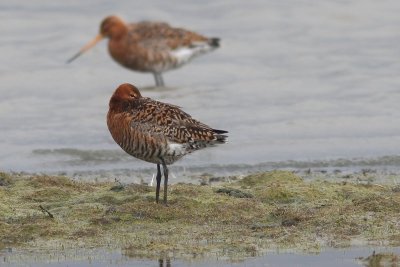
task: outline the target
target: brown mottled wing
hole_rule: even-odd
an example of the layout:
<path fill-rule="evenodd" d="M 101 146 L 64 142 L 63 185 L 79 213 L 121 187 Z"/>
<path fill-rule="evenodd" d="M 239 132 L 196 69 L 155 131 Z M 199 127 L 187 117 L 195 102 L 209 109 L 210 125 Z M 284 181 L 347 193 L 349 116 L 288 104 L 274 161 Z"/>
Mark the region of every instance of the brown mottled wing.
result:
<path fill-rule="evenodd" d="M 130 28 L 129 33 L 131 38 L 135 39 L 138 44 L 148 49 L 151 49 L 159 51 L 175 49 L 179 47 L 186 46 L 191 46 L 197 42 L 206 42 L 208 39 L 205 37 L 194 32 L 179 28 L 172 28 L 169 24 L 160 22 L 145 22 L 147 21 L 134 24 L 130 24 Z"/>
<path fill-rule="evenodd" d="M 144 131 L 153 135 L 160 135 L 164 136 L 171 142 L 192 144 L 195 147 L 201 145 L 202 142 L 210 142 L 215 141 L 224 143 L 226 136 L 222 134 L 227 132 L 213 129 L 207 125 L 200 122 L 194 119 L 188 114 L 183 111 L 177 106 L 156 101 L 146 98 L 141 98 L 133 101 L 132 104 L 132 127 L 134 127 L 138 130 Z"/>

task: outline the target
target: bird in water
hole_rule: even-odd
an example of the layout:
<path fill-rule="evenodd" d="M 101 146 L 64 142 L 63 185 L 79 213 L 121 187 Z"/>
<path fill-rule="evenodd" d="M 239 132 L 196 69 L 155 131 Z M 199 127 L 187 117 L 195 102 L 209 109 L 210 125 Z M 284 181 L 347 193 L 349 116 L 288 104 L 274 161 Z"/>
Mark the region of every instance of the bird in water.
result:
<path fill-rule="evenodd" d="M 164 181 L 164 196 L 163 203 L 167 205 L 168 165 L 172 164 L 186 155 L 194 151 L 219 144 L 225 143 L 227 138 L 227 131 L 214 129 L 203 123 L 193 118 L 188 114 L 183 111 L 177 106 L 153 100 L 146 97 L 142 97 L 140 92 L 135 86 L 126 83 L 121 85 L 116 89 L 111 98 L 109 104 L 109 110 L 107 116 L 107 123 L 110 133 L 117 144 L 127 153 L 139 159 L 152 163 L 157 164 L 156 187 L 156 202 L 159 203 L 159 197 L 161 178 L 161 166 L 163 167 Z"/>
<path fill-rule="evenodd" d="M 198 56 L 211 51 L 219 47 L 219 38 L 209 38 L 188 30 L 171 27 L 168 23 L 146 21 L 128 24 L 120 18 L 116 16 L 108 16 L 101 22 L 99 34 L 91 41 L 84 46 L 80 51 L 66 62 L 69 63 L 91 48 L 100 41 L 105 38 L 109 38 L 108 47 L 109 53 L 113 59 L 121 65 L 129 69 L 136 71 L 153 73 L 157 86 L 164 86 L 162 73 L 169 70 L 177 68 L 187 63 L 192 59 Z"/>

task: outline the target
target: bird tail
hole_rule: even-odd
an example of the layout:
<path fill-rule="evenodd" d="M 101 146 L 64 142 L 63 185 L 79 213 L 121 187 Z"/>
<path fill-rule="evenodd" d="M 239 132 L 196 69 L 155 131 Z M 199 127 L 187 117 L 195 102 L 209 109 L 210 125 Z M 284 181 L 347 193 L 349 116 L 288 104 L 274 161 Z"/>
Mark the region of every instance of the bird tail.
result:
<path fill-rule="evenodd" d="M 228 136 L 226 135 L 227 131 L 214 129 L 207 129 L 212 132 L 212 136 L 208 135 L 201 137 L 203 138 L 198 138 L 188 143 L 188 147 L 187 148 L 189 153 L 195 150 L 201 149 L 206 147 L 210 147 L 214 146 L 218 144 L 226 143 L 228 141 L 226 140 Z"/>
<path fill-rule="evenodd" d="M 209 43 L 210 46 L 214 48 L 216 48 L 220 47 L 220 38 L 210 38 L 208 43 Z"/>
<path fill-rule="evenodd" d="M 226 135 L 228 132 L 229 131 L 221 130 L 213 129 L 213 131 L 215 135 L 216 139 L 215 142 L 218 143 L 225 143 L 228 141 L 226 140 L 228 136 Z"/>

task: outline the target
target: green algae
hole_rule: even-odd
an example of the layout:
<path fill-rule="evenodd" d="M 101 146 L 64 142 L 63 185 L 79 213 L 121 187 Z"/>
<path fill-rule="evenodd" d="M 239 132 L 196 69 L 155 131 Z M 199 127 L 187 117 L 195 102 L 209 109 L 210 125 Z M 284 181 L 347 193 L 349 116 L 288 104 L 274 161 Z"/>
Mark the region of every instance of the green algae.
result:
<path fill-rule="evenodd" d="M 122 248 L 126 255 L 134 257 L 158 257 L 161 253 L 184 257 L 193 257 L 211 255 L 233 258 L 252 256 L 272 248 L 314 250 L 324 246 L 343 247 L 354 243 L 400 245 L 400 230 L 398 226 L 400 219 L 400 193 L 395 185 L 379 185 L 321 181 L 306 181 L 291 172 L 275 171 L 249 175 L 233 183 L 213 185 L 174 184 L 169 187 L 169 207 L 155 204 L 154 188 L 144 185 L 123 185 L 112 183 L 95 183 L 76 181 L 66 177 L 48 176 L 22 176 L 0 173 L 0 181 L 4 181 L 0 187 L 0 247 L 31 246 L 50 249 L 58 246 L 109 247 Z"/>
<path fill-rule="evenodd" d="M 365 258 L 361 257 L 359 259 L 363 264 L 365 266 L 372 267 L 393 266 L 399 266 L 400 262 L 400 260 L 399 256 L 393 253 L 375 253 L 375 250 L 371 255 Z"/>
<path fill-rule="evenodd" d="M 10 176 L 9 174 L 2 172 L 0 172 L 0 186 L 6 186 L 11 184 L 12 182 L 11 174 Z"/>

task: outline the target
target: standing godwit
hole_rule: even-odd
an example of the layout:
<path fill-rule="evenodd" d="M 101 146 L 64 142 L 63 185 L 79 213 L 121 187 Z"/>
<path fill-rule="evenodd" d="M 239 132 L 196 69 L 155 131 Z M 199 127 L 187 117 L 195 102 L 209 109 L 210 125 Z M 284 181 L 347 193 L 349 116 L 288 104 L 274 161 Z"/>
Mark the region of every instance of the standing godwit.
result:
<path fill-rule="evenodd" d="M 86 45 L 75 55 L 67 61 L 68 63 L 72 61 L 104 38 L 109 38 L 108 49 L 113 59 L 126 68 L 137 71 L 153 73 L 157 86 L 164 86 L 162 72 L 177 68 L 188 62 L 193 58 L 200 55 L 213 50 L 219 47 L 219 38 L 208 38 L 194 32 L 179 28 L 173 28 L 166 23 L 158 22 L 147 22 L 147 21 L 129 24 L 125 23 L 122 19 L 116 16 L 108 16 L 102 22 L 100 28 L 100 33 L 90 42 Z"/>
<path fill-rule="evenodd" d="M 156 101 L 142 96 L 137 88 L 130 84 L 122 84 L 116 89 L 111 98 L 109 104 L 109 110 L 107 116 L 107 124 L 110 132 L 114 140 L 124 151 L 133 156 L 145 161 L 157 164 L 157 172 L 156 179 L 157 183 L 156 192 L 156 202 L 159 203 L 159 194 L 161 179 L 161 172 L 160 165 L 163 165 L 164 181 L 164 204 L 167 204 L 168 165 L 172 164 L 187 154 L 200 149 L 221 143 L 225 143 L 227 136 L 223 135 L 228 131 L 214 129 L 194 119 L 188 114 L 183 111 L 177 106 Z"/>

